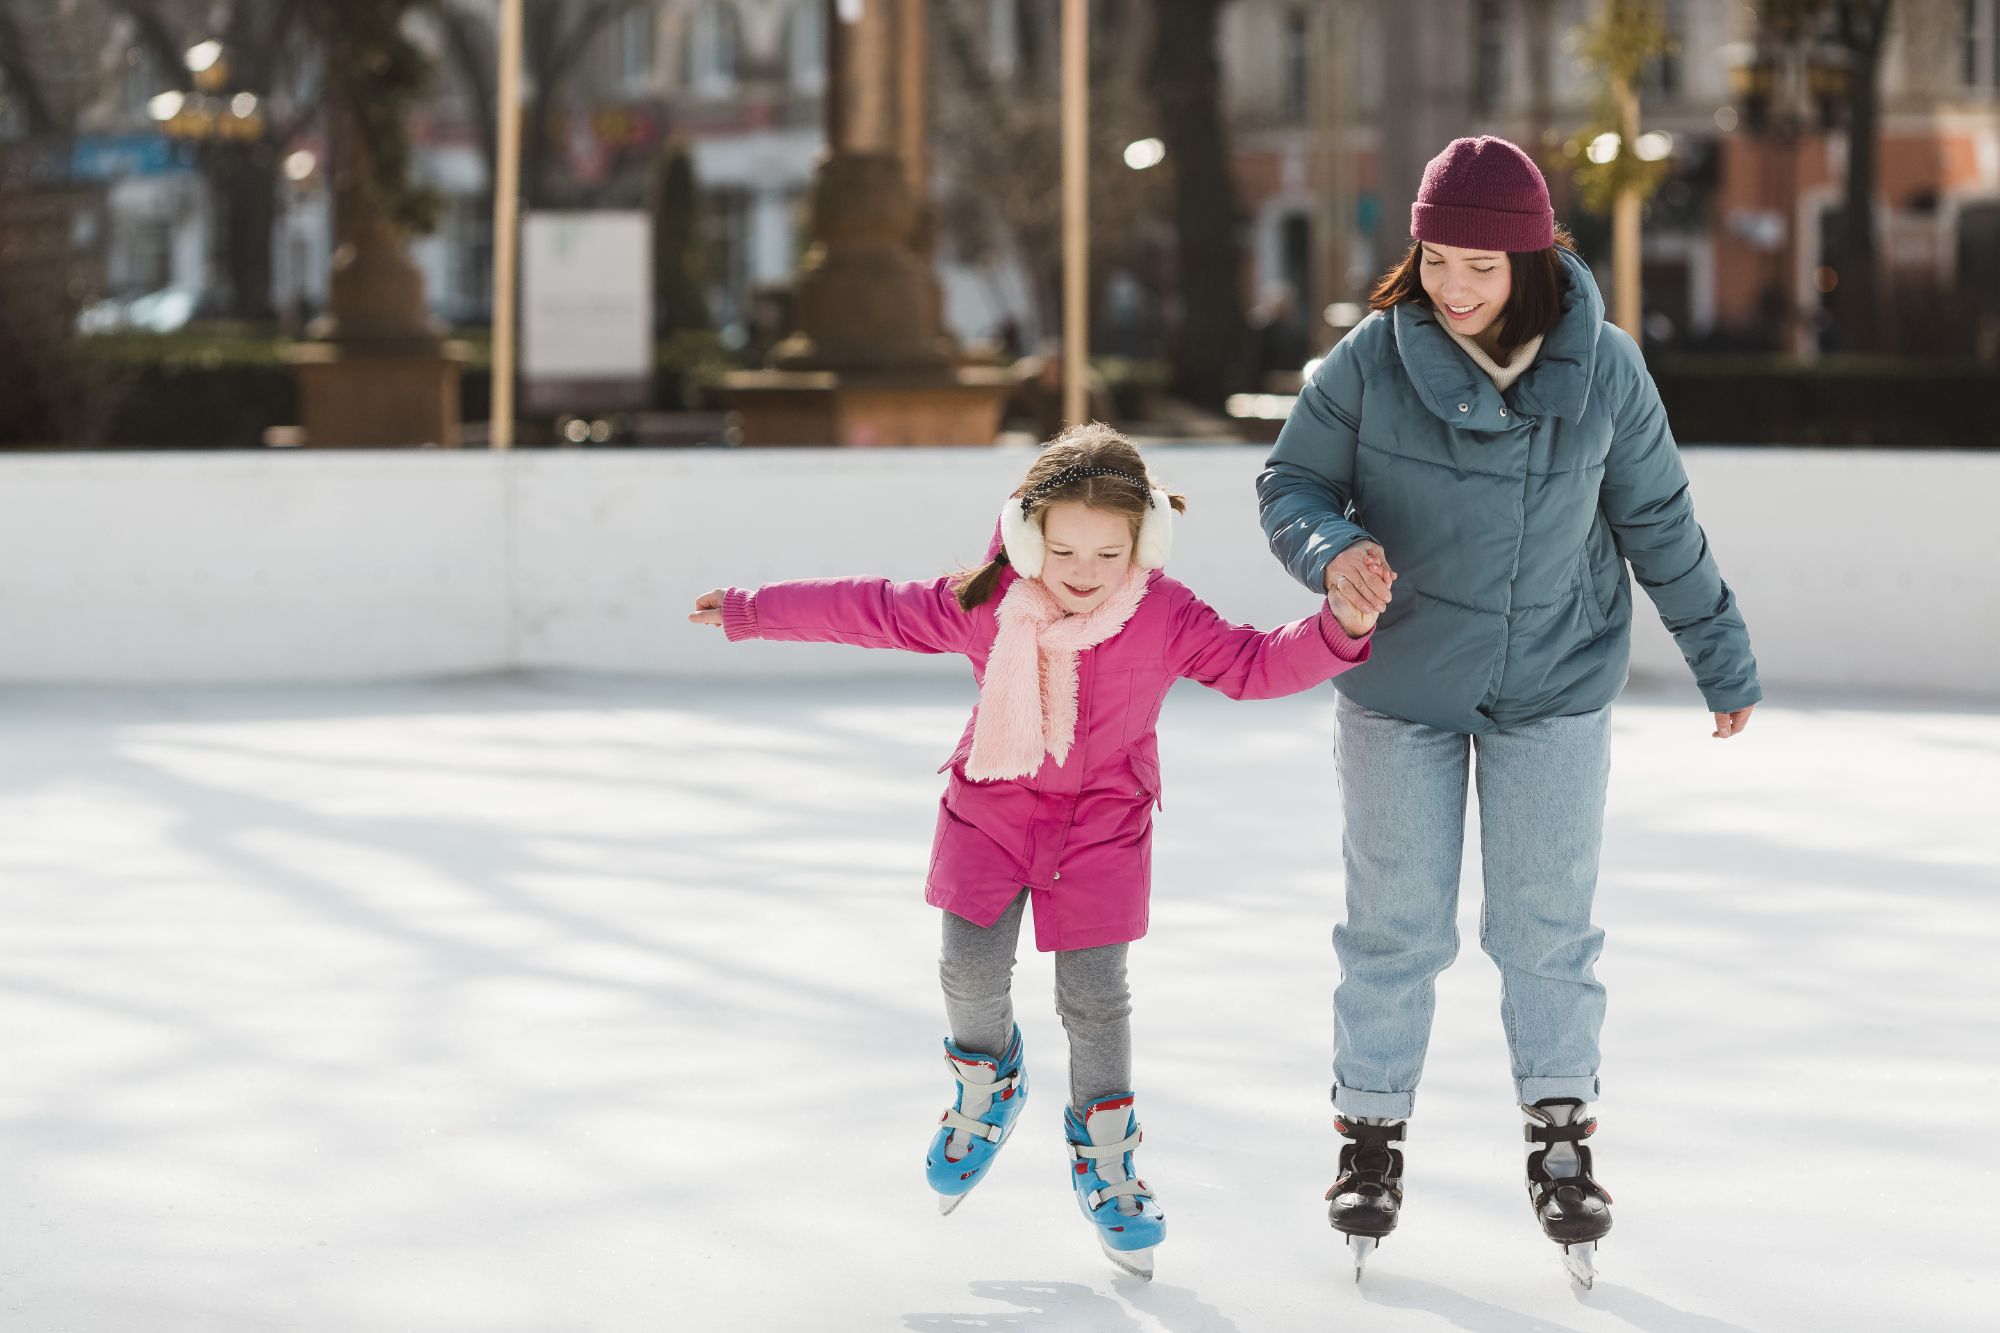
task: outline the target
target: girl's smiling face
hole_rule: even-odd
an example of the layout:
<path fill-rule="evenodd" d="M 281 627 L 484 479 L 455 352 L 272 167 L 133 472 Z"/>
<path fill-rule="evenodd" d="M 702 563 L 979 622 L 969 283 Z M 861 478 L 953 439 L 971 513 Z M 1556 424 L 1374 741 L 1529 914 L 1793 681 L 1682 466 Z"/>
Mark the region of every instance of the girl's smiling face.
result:
<path fill-rule="evenodd" d="M 1108 599 L 1133 574 L 1135 553 L 1134 522 L 1126 516 L 1068 500 L 1048 506 L 1040 516 L 1047 552 L 1039 580 L 1064 609 L 1076 615 L 1090 611 Z"/>
<path fill-rule="evenodd" d="M 1511 293 L 1511 266 L 1506 252 L 1468 249 L 1426 242 L 1422 246 L 1420 273 L 1423 289 L 1445 326 L 1465 336 L 1474 338 L 1492 326 L 1499 318 Z"/>

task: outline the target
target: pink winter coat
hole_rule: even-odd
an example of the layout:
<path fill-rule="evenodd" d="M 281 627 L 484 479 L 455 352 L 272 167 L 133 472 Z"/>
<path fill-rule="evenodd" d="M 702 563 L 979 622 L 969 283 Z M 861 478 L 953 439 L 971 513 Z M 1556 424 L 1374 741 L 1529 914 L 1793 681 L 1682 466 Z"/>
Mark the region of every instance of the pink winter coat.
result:
<path fill-rule="evenodd" d="M 992 925 L 1024 887 L 1031 893 L 1037 949 L 1072 950 L 1135 940 L 1147 932 L 1152 812 L 1161 795 L 1155 728 L 1162 704 L 1175 679 L 1187 677 L 1236 698 L 1273 698 L 1303 691 L 1367 660 L 1368 642 L 1348 638 L 1329 609 L 1269 632 L 1229 624 L 1184 585 L 1155 569 L 1146 595 L 1121 631 L 1079 654 L 1076 741 L 1064 765 L 1047 758 L 1031 777 L 976 783 L 963 773 L 973 734 L 970 720 L 950 760 L 926 885 L 926 901 L 984 927 Z M 903 584 L 869 577 L 776 583 L 751 592 L 729 589 L 722 612 L 728 638 L 834 642 L 920 652 L 965 654 L 980 682 L 997 632 L 996 608 L 1018 574 L 1007 568 L 993 597 L 970 612 L 960 609 L 948 578 Z"/>

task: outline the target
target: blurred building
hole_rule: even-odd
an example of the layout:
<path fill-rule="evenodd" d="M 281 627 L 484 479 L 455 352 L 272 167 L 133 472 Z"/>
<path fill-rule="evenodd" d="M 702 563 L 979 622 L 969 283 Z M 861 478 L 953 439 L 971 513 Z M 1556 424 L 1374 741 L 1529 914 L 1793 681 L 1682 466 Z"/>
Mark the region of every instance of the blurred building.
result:
<path fill-rule="evenodd" d="M 1547 166 L 1593 114 L 1591 79 L 1575 60 L 1576 31 L 1595 11 L 1594 0 L 1243 0 L 1226 11 L 1224 52 L 1241 187 L 1250 221 L 1248 291 L 1275 287 L 1354 300 L 1407 246 L 1407 210 L 1426 158 L 1456 135 L 1493 132 L 1538 149 Z M 1648 337 L 1677 345 L 1763 345 L 1808 351 L 1826 286 L 1839 280 L 1832 256 L 1845 164 L 1845 133 L 1823 127 L 1829 76 L 1837 78 L 1840 54 L 1811 41 L 1776 57 L 1798 64 L 1788 81 L 1768 86 L 1772 53 L 1762 44 L 1753 7 L 1708 0 L 1665 0 L 1663 13 L 1675 50 L 1654 63 L 1642 87 L 1642 128 L 1672 135 L 1671 176 L 1647 208 L 1643 261 Z M 1913 327 L 1944 298 L 1959 326 L 1938 341 L 1961 350 L 2000 314 L 2000 0 L 1900 0 L 1882 67 L 1877 226 L 1887 309 L 1900 318 L 1898 342 L 1924 341 Z M 1334 274 L 1327 172 L 1316 152 L 1336 139 L 1348 154 L 1350 251 Z M 1608 280 L 1609 225 L 1578 208 L 1551 170 L 1558 213 Z M 1322 100 L 1327 79 L 1346 79 L 1344 102 L 1330 113 Z M 1320 24 L 1339 24 L 1328 71 Z"/>
<path fill-rule="evenodd" d="M 545 138 L 538 151 L 524 144 L 527 206 L 550 208 L 644 208 L 650 174 L 659 153 L 674 139 L 690 145 L 705 218 L 711 314 L 719 325 L 741 327 L 750 315 L 754 290 L 789 277 L 800 254 L 805 202 L 822 137 L 820 127 L 825 75 L 824 4 L 819 0 L 663 0 L 625 10 L 597 27 L 561 67 L 543 99 Z M 481 138 L 491 97 L 490 72 L 469 70 L 464 53 L 436 32 L 441 88 L 419 126 L 421 169 L 448 197 L 445 222 L 415 248 L 439 307 L 464 320 L 484 320 L 490 298 L 490 144 Z M 477 61 L 489 61 L 498 0 L 452 0 L 451 8 L 477 20 Z M 598 6 L 569 2 L 565 37 L 580 31 L 575 21 Z M 526 61 L 529 84 L 552 53 L 530 50 Z"/>
<path fill-rule="evenodd" d="M 1328 299 L 1355 299 L 1407 244 L 1407 207 L 1425 160 L 1454 135 L 1491 131 L 1539 148 L 1548 164 L 1592 116 L 1592 82 L 1576 62 L 1574 34 L 1598 0 L 1237 0 L 1222 10 L 1223 107 L 1245 214 L 1244 304 L 1307 325 Z M 755 347 L 757 317 L 798 264 L 821 125 L 826 63 L 825 0 L 657 0 L 618 10 L 582 0 L 529 0 L 556 40 L 530 43 L 527 72 L 542 131 L 530 125 L 523 179 L 530 208 L 643 207 L 658 154 L 674 140 L 689 145 L 704 216 L 704 266 L 713 321 Z M 27 98 L 0 79 L 0 169 L 90 202 L 79 230 L 112 297 L 155 298 L 152 309 L 194 309 L 230 277 L 227 233 L 217 216 L 216 165 L 238 148 L 258 160 L 276 192 L 268 216 L 271 262 L 244 280 L 269 282 L 269 308 L 298 319 L 323 303 L 331 247 L 322 151 L 307 86 L 244 86 L 226 57 L 211 89 L 177 54 L 148 44 L 127 15 L 83 0 L 55 0 L 26 32 L 63 96 Z M 1827 52 L 1799 52 L 1789 80 L 1775 79 L 1753 7 L 1713 0 L 1664 0 L 1675 50 L 1650 69 L 1643 90 L 1643 127 L 1672 135 L 1671 176 L 1647 208 L 1644 263 L 1649 338 L 1675 345 L 1811 347 L 1834 264 L 1846 135 L 1822 128 Z M 1884 66 L 1876 218 L 1887 311 L 1903 344 L 1961 349 L 2000 330 L 2000 0 L 1900 0 Z M 419 171 L 445 201 L 439 229 L 413 246 L 435 308 L 454 323 L 484 322 L 490 306 L 493 37 L 497 0 L 442 0 L 416 18 L 439 75 L 412 123 Z M 1022 237 L 974 258 L 943 237 L 939 248 L 946 323 L 965 337 L 1004 329 L 1014 345 L 1033 345 L 1049 321 Z M 1056 5 L 1025 0 L 954 0 L 958 34 L 1002 72 L 1054 58 Z M 1157 331 L 1173 303 L 1145 255 L 1106 268 L 1099 333 L 1128 355 L 1150 355 L 1145 337 L 1119 342 L 1115 327 Z M 1144 87 L 1100 82 L 1093 95 L 1100 123 L 1146 133 Z M 1554 169 L 1558 213 L 1608 275 L 1608 224 L 1577 207 Z M 957 141 L 939 143 L 935 179 L 965 183 Z M 1339 216 L 1331 211 L 1335 142 L 1344 178 Z M 161 114 L 196 94 L 204 114 Z M 1273 329 L 1272 346 L 1291 346 L 1293 330 Z"/>

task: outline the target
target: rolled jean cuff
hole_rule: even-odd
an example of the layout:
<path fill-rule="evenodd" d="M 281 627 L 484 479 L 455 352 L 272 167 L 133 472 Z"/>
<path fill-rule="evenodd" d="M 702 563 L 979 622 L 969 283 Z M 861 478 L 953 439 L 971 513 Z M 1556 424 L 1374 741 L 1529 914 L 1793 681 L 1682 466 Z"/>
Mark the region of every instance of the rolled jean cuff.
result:
<path fill-rule="evenodd" d="M 1406 1119 L 1413 1113 L 1414 1092 L 1384 1092 L 1356 1090 L 1336 1083 L 1333 1092 L 1332 1102 L 1338 1110 L 1349 1116 Z"/>
<path fill-rule="evenodd" d="M 1524 1106 L 1546 1099 L 1573 1099 L 1583 1102 L 1595 1101 L 1599 1095 L 1599 1080 L 1594 1074 L 1566 1077 L 1534 1077 L 1517 1080 L 1518 1101 Z M 1365 1114 L 1356 1110 L 1353 1114 Z"/>

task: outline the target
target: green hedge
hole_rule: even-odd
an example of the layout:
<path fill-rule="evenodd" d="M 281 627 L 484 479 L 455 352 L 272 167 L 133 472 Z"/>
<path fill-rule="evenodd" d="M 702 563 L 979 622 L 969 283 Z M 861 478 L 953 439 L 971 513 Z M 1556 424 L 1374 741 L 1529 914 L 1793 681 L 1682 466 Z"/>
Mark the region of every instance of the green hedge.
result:
<path fill-rule="evenodd" d="M 1775 359 L 1657 356 L 1651 366 L 1676 438 L 1684 443 L 1810 445 L 1897 448 L 2000 448 L 2000 371 L 1975 364 L 1881 358 L 1830 357 L 1809 366 Z"/>
<path fill-rule="evenodd" d="M 56 443 L 108 448 L 260 448 L 267 427 L 298 424 L 299 406 L 293 370 L 284 359 L 285 342 L 270 331 L 231 325 L 209 325 L 170 335 L 124 334 L 80 339 L 73 345 L 77 379 L 103 408 L 92 416 L 91 438 Z M 652 405 L 665 411 L 707 407 L 713 384 L 735 364 L 713 334 L 682 332 L 656 346 Z M 469 353 L 461 381 L 461 415 L 464 420 L 485 420 L 490 404 L 490 347 L 482 333 L 474 337 L 453 336 Z M 531 422 L 524 434 L 531 443 L 550 437 Z M 5 439 L 0 444 L 47 444 L 47 439 Z"/>

